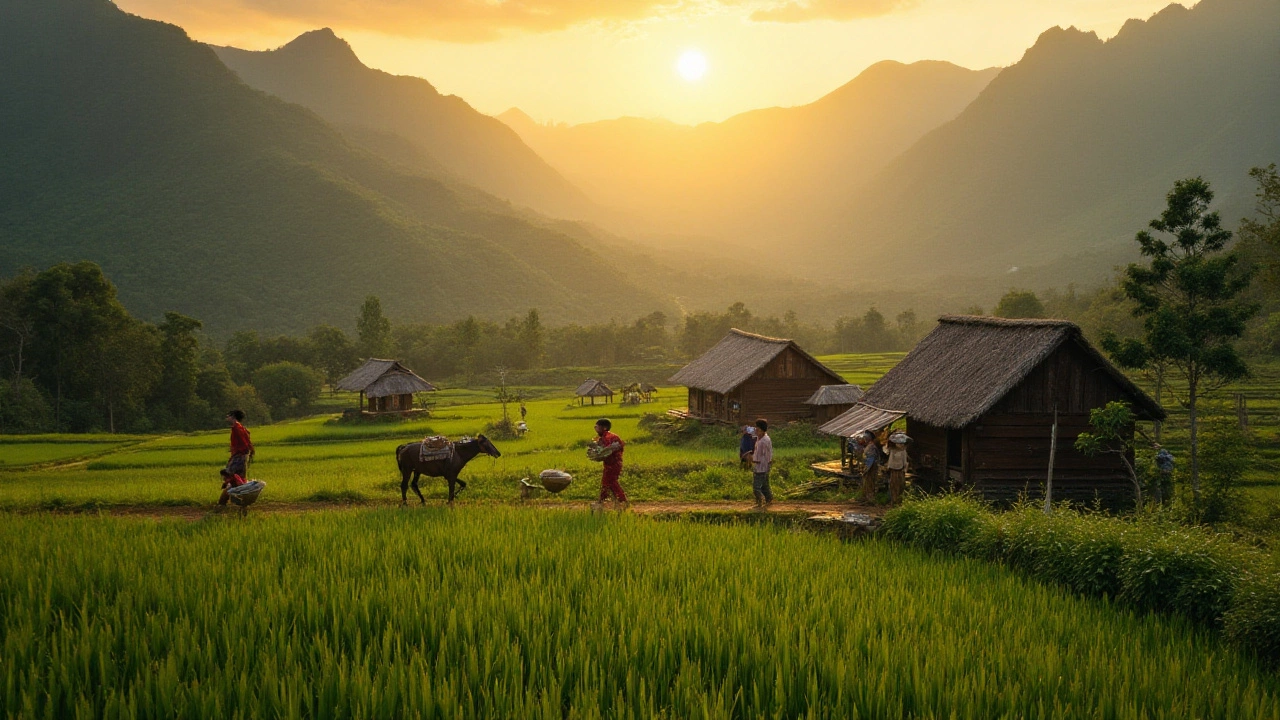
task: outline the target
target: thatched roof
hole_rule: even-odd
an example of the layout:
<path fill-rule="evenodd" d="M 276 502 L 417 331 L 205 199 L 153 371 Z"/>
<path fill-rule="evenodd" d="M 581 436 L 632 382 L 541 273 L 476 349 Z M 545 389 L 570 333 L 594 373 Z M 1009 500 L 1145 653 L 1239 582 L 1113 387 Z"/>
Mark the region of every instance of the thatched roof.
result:
<path fill-rule="evenodd" d="M 670 383 L 725 395 L 741 385 L 766 366 L 790 346 L 829 376 L 836 383 L 844 383 L 842 378 L 819 362 L 791 340 L 765 337 L 733 328 L 719 343 L 671 377 Z"/>
<path fill-rule="evenodd" d="M 604 382 L 592 379 L 579 386 L 575 392 L 576 397 L 598 397 L 613 396 L 613 391 Z"/>
<path fill-rule="evenodd" d="M 904 359 L 871 387 L 861 400 L 869 405 L 905 411 L 910 417 L 934 426 L 959 429 L 966 426 L 991 409 L 1064 343 L 1072 342 L 1094 359 L 1129 396 L 1139 417 L 1161 420 L 1164 410 L 1088 343 L 1077 324 L 1062 320 L 1010 319 L 973 316 L 942 316 L 938 326 L 915 347 Z"/>
<path fill-rule="evenodd" d="M 890 411 L 863 403 L 857 403 L 846 412 L 819 427 L 818 431 L 827 434 L 849 438 L 854 437 L 867 430 L 876 432 L 904 417 L 907 413 L 900 411 Z"/>
<path fill-rule="evenodd" d="M 396 360 L 374 358 L 369 360 L 335 385 L 335 389 L 353 392 L 362 392 L 369 397 L 380 397 L 421 392 L 435 391 L 436 387 L 418 376 Z"/>
<path fill-rule="evenodd" d="M 819 388 L 804 404 L 819 406 L 844 405 L 851 405 L 857 402 L 863 396 L 864 392 L 860 386 L 851 384 L 842 384 L 838 385 L 826 385 Z"/>

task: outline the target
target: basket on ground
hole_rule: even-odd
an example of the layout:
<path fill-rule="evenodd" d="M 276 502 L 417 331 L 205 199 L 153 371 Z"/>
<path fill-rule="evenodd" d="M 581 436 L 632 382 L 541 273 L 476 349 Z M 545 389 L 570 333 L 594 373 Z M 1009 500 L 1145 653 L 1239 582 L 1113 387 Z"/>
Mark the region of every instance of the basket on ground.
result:
<path fill-rule="evenodd" d="M 572 476 L 561 470 L 549 469 L 541 472 L 539 476 L 542 486 L 551 493 L 556 494 L 568 488 L 572 481 Z"/>

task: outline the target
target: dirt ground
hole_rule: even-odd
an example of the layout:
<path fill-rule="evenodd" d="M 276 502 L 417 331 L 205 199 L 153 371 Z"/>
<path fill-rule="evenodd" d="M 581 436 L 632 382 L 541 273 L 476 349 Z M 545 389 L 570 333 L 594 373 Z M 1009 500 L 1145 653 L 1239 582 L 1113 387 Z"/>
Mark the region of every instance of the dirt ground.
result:
<path fill-rule="evenodd" d="M 847 512 L 856 512 L 879 519 L 888 507 L 862 505 L 854 503 L 830 503 L 795 501 L 777 501 L 763 511 L 756 510 L 750 502 L 701 502 L 661 501 L 632 503 L 626 512 L 644 515 L 671 515 L 715 513 L 742 514 L 762 512 L 770 514 L 838 517 Z M 73 514 L 93 514 L 110 516 L 197 521 L 218 516 L 237 517 L 240 511 L 232 506 L 218 514 L 214 505 L 194 506 L 119 505 L 93 509 L 20 511 L 26 513 Z M 358 508 L 388 508 L 401 507 L 398 502 L 265 502 L 249 508 L 249 515 L 306 513 Z M 591 512 L 593 502 L 567 502 L 531 500 L 517 503 L 470 503 L 459 501 L 454 508 L 461 511 L 503 504 L 534 509 Z M 405 511 L 413 511 L 423 506 L 414 504 L 405 506 Z M 443 507 L 444 502 L 427 502 L 427 507 Z M 614 509 L 605 505 L 606 512 Z"/>

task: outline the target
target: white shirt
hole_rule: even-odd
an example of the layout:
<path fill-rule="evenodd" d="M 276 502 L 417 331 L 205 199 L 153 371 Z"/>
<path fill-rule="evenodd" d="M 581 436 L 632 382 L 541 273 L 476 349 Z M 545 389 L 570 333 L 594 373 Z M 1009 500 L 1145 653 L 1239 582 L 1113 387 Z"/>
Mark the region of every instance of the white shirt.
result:
<path fill-rule="evenodd" d="M 757 439 L 753 455 L 753 466 L 754 472 L 762 473 L 769 471 L 773 458 L 773 446 L 771 437 L 766 434 Z"/>

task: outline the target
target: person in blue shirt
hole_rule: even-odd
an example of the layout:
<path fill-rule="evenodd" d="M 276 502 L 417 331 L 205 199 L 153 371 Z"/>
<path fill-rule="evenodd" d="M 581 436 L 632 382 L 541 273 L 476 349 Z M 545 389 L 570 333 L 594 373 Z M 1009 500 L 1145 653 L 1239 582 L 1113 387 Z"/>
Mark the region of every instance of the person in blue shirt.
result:
<path fill-rule="evenodd" d="M 756 443 L 756 428 L 749 425 L 743 427 L 739 448 L 739 454 L 743 469 L 747 469 L 750 463 L 748 456 L 754 451 Z"/>

